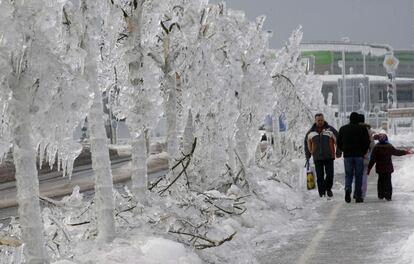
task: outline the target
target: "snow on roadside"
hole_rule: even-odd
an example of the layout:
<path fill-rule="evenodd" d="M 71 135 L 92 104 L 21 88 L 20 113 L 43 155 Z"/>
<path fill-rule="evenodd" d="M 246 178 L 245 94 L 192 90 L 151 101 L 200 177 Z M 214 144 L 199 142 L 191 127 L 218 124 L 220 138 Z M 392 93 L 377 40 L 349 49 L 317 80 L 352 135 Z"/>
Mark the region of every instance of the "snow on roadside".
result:
<path fill-rule="evenodd" d="M 397 163 L 394 162 L 395 171 L 392 177 L 393 186 L 394 188 L 404 192 L 414 192 L 414 179 L 413 175 L 414 167 L 414 155 L 411 155 L 402 157 L 402 160 Z M 400 251 L 402 255 L 402 259 L 398 264 L 414 264 L 414 233 L 412 233 L 410 237 L 404 242 L 400 248 Z M 402 148 L 407 147 L 414 147 L 414 133 L 409 133 L 401 135 L 395 135 L 390 137 L 390 140 L 394 146 Z M 409 211 L 414 211 L 414 207 L 412 203 L 411 205 L 407 205 Z"/>
<path fill-rule="evenodd" d="M 414 146 L 414 133 L 403 133 L 405 134 L 392 135 L 388 135 L 390 143 L 391 143 L 396 147 L 404 148 L 408 147 L 413 148 Z"/>
<path fill-rule="evenodd" d="M 216 218 L 217 222 L 209 232 L 209 236 L 214 238 L 215 233 L 220 234 L 224 232 L 228 234 L 236 233 L 232 240 L 224 243 L 220 246 L 202 250 L 194 251 L 180 243 L 171 240 L 172 236 L 158 237 L 148 228 L 139 227 L 128 230 L 125 235 L 119 234 L 117 239 L 109 245 L 98 245 L 92 240 L 83 241 L 73 246 L 73 259 L 61 260 L 52 264 L 68 264 L 72 263 L 81 264 L 104 263 L 110 264 L 120 263 L 127 264 L 134 263 L 151 264 L 160 263 L 164 264 L 175 263 L 181 264 L 216 263 L 258 263 L 260 248 L 264 250 L 269 239 L 274 247 L 280 242 L 277 238 L 282 234 L 290 234 L 295 232 L 299 226 L 304 225 L 301 219 L 304 215 L 308 215 L 313 211 L 303 204 L 304 193 L 313 197 L 313 193 L 306 193 L 305 186 L 300 184 L 297 178 L 299 176 L 297 164 L 287 162 L 277 175 L 266 169 L 254 168 L 249 171 L 252 193 L 244 206 L 249 209 L 241 215 L 235 215 L 229 218 Z M 227 193 L 222 195 L 231 196 L 235 189 L 231 187 Z"/>
<path fill-rule="evenodd" d="M 393 174 L 392 179 L 394 187 L 396 187 L 404 191 L 410 192 L 414 192 L 414 179 L 413 175 L 414 167 L 414 155 L 408 155 L 410 156 L 405 156 L 399 165 L 395 170 Z"/>
<path fill-rule="evenodd" d="M 83 242 L 76 246 L 75 257 L 72 261 L 66 260 L 62 260 L 52 263 L 55 264 L 59 264 L 82 263 L 86 264 L 99 263 L 105 264 L 114 263 L 131 264 L 135 263 L 150 264 L 201 264 L 202 262 L 200 258 L 193 252 L 185 248 L 182 244 L 162 238 L 141 236 L 142 235 L 136 235 L 129 238 L 118 238 L 110 244 L 106 245 L 98 246 L 91 241 Z"/>

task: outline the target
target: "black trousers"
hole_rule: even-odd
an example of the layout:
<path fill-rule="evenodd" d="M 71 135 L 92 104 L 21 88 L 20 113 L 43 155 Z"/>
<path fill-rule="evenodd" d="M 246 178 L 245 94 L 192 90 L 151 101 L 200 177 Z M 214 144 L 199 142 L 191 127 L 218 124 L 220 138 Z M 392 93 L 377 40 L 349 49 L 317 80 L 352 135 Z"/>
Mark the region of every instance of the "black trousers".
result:
<path fill-rule="evenodd" d="M 388 174 L 378 174 L 378 182 L 377 186 L 378 198 L 382 199 L 385 198 L 389 200 L 392 198 L 392 188 L 391 175 L 390 173 Z"/>
<path fill-rule="evenodd" d="M 327 160 L 318 160 L 314 161 L 317 179 L 317 183 L 319 195 L 321 196 L 325 195 L 327 190 L 331 190 L 332 186 L 333 186 L 334 170 L 334 163 L 333 159 L 329 159 Z"/>

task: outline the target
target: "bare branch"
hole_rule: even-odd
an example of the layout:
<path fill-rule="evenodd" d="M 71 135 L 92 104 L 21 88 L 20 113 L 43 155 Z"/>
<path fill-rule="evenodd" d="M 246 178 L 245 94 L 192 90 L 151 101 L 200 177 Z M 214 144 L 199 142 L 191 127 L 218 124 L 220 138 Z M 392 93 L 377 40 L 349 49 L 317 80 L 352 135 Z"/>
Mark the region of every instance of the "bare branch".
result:
<path fill-rule="evenodd" d="M 172 167 L 171 171 L 172 171 L 181 164 L 184 163 L 185 160 L 186 162 L 183 168 L 183 169 L 177 176 L 169 185 L 159 192 L 160 196 L 162 194 L 170 188 L 185 172 L 186 174 L 186 169 L 187 169 L 191 161 L 191 158 L 195 150 L 197 142 L 197 138 L 194 138 L 194 143 L 193 141 L 192 149 L 190 153 L 185 155 L 181 160 Z"/>

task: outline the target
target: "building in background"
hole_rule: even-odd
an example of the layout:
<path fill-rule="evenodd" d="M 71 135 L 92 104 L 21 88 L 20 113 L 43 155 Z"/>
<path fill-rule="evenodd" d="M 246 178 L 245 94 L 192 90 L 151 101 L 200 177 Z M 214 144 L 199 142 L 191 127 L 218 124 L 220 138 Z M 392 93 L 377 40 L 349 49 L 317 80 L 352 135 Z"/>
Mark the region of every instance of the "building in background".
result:
<path fill-rule="evenodd" d="M 393 80 L 396 84 L 395 93 L 397 103 L 395 107 L 400 108 L 414 107 L 414 50 L 401 50 L 393 51 L 392 48 L 386 45 L 352 43 L 348 41 L 341 41 L 339 42 L 315 42 L 302 44 L 302 58 L 307 64 L 311 71 L 320 76 L 323 81 L 322 92 L 326 101 L 331 92 L 332 95 L 332 104 L 343 123 L 347 118 L 350 112 L 355 111 L 367 114 L 367 116 L 374 116 L 377 118 L 376 123 L 378 123 L 378 113 L 382 113 L 388 110 L 388 99 L 389 93 L 387 88 L 390 84 L 390 77 L 384 66 L 384 59 L 386 55 L 393 54 L 399 61 Z M 342 83 L 345 78 L 345 91 L 342 87 Z M 386 118 L 385 113 L 382 117 Z"/>

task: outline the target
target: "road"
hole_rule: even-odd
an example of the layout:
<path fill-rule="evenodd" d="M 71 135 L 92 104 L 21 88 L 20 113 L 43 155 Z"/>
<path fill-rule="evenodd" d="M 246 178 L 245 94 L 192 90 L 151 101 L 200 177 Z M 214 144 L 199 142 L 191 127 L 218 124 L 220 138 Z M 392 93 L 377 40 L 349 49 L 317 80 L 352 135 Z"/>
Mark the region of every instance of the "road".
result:
<path fill-rule="evenodd" d="M 76 185 L 80 187 L 81 192 L 89 192 L 93 193 L 94 181 L 91 165 L 84 165 L 75 168 L 71 180 L 67 177 L 61 177 L 61 173 L 53 172 L 39 176 L 39 183 L 40 195 L 51 198 L 58 198 L 70 194 Z M 14 182 L 9 182 L 0 184 L 0 221 L 17 215 L 16 187 Z M 131 168 L 130 157 L 125 157 L 112 161 L 112 173 L 115 186 L 120 188 L 129 183 L 131 175 Z M 153 181 L 166 173 L 165 169 L 154 171 L 151 167 L 148 174 L 148 179 Z"/>
<path fill-rule="evenodd" d="M 344 192 L 342 188 L 334 190 L 334 199 L 329 201 L 325 199 L 317 200 L 314 205 L 317 214 L 306 219 L 306 225 L 300 230 L 294 234 L 276 238 L 265 243 L 267 247 L 259 252 L 260 264 L 320 264 L 325 263 L 348 264 L 363 264 L 374 263 L 382 264 L 398 263 L 401 259 L 400 244 L 414 232 L 414 194 L 401 192 L 394 189 L 393 200 L 389 202 L 384 200 L 378 200 L 376 192 L 376 183 L 377 177 L 375 173 L 370 173 L 368 185 L 368 194 L 363 204 L 352 203 L 348 204 L 344 202 Z M 340 175 L 335 178 L 343 183 L 344 176 Z M 287 241 L 282 246 L 280 241 Z"/>

